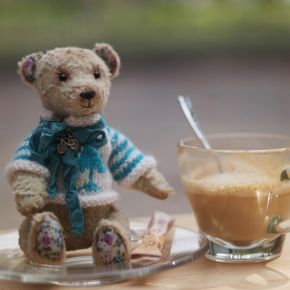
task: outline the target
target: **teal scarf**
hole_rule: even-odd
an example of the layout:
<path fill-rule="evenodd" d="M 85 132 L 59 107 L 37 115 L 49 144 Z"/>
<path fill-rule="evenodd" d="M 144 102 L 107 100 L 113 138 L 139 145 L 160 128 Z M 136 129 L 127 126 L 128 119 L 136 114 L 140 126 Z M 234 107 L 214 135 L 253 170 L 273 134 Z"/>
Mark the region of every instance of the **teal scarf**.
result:
<path fill-rule="evenodd" d="M 62 173 L 63 179 L 65 197 L 65 201 L 69 211 L 69 220 L 72 232 L 77 235 L 82 235 L 84 232 L 84 217 L 82 209 L 80 205 L 76 183 L 77 179 L 80 174 L 78 163 L 81 157 L 80 151 L 84 145 L 89 146 L 91 151 L 96 151 L 101 147 L 107 143 L 107 138 L 104 131 L 105 123 L 102 117 L 99 122 L 93 125 L 85 127 L 70 127 L 64 122 L 54 120 L 48 121 L 41 119 L 39 125 L 34 131 L 30 140 L 31 156 L 32 160 L 50 169 L 50 179 L 48 187 L 48 193 L 50 198 L 54 198 L 57 193 L 57 176 Z"/>

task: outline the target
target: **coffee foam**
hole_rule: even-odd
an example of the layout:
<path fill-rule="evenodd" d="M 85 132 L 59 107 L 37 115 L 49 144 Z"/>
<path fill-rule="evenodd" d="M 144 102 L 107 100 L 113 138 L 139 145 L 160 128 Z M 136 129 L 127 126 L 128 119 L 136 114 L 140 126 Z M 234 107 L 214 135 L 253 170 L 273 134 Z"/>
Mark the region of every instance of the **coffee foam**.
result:
<path fill-rule="evenodd" d="M 280 167 L 281 162 L 279 163 L 275 160 L 267 160 L 263 159 L 259 160 L 264 164 L 259 164 L 257 162 L 249 162 L 249 160 L 244 160 L 239 159 L 235 160 L 231 160 L 231 164 L 222 167 L 226 169 L 230 168 L 230 171 L 218 172 L 219 171 L 211 172 L 208 168 L 212 169 L 212 166 L 206 166 L 202 169 L 200 168 L 191 172 L 190 176 L 183 176 L 183 180 L 186 190 L 189 194 L 207 194 L 226 195 L 231 194 L 240 196 L 267 195 L 271 192 L 278 194 L 289 193 L 290 187 L 290 182 L 280 182 L 280 178 L 279 174 L 281 169 L 276 167 Z"/>

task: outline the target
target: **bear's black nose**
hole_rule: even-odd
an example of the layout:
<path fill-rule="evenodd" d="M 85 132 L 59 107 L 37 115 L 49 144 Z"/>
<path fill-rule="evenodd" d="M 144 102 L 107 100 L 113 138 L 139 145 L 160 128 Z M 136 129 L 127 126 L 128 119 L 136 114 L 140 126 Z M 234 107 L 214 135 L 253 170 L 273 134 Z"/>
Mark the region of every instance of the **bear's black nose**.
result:
<path fill-rule="evenodd" d="M 95 91 L 89 91 L 85 92 L 81 92 L 80 95 L 81 98 L 89 100 L 95 97 L 96 93 Z"/>

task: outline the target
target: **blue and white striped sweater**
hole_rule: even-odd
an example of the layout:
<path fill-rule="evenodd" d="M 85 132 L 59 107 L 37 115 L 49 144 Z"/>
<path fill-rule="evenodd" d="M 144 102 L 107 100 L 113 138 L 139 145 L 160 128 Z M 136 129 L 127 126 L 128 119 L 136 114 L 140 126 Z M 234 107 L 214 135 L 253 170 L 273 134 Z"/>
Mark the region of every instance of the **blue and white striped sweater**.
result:
<path fill-rule="evenodd" d="M 80 203 L 82 207 L 109 204 L 115 202 L 118 198 L 118 193 L 112 190 L 112 183 L 113 179 L 123 187 L 128 188 L 151 167 L 155 166 L 155 161 L 152 157 L 146 156 L 125 136 L 120 132 L 106 125 L 104 129 L 108 142 L 101 147 L 94 156 L 87 146 L 83 145 L 80 152 L 81 157 L 78 163 L 80 174 L 77 179 L 76 184 Z M 30 139 L 32 135 L 28 135 L 17 150 L 14 160 L 8 165 L 7 170 L 8 180 L 12 181 L 13 176 L 16 172 L 21 170 L 27 171 L 50 178 L 49 168 L 44 164 L 37 163 L 31 157 Z M 65 120 L 68 125 L 75 128 L 84 127 L 98 123 L 103 118 L 99 115 L 93 115 L 88 117 L 82 118 L 71 117 Z M 58 192 L 56 197 L 50 200 L 50 202 L 59 203 L 64 203 L 64 195 L 62 183 L 60 177 L 57 184 Z"/>

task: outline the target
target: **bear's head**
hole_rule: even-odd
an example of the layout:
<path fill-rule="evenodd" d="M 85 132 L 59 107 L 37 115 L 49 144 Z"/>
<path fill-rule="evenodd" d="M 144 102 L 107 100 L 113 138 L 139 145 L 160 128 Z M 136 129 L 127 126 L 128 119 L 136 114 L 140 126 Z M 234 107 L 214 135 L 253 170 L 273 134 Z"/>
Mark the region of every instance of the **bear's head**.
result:
<path fill-rule="evenodd" d="M 110 90 L 111 80 L 119 74 L 120 64 L 120 60 L 118 55 L 112 47 L 107 44 L 101 43 L 95 45 L 93 50 L 70 47 L 66 48 L 55 48 L 44 53 L 40 52 L 31 54 L 23 58 L 18 64 L 20 77 L 27 83 L 33 86 L 39 92 L 43 106 L 54 113 L 58 117 L 63 118 L 71 116 L 86 116 L 95 113 L 100 113 L 107 101 Z"/>

